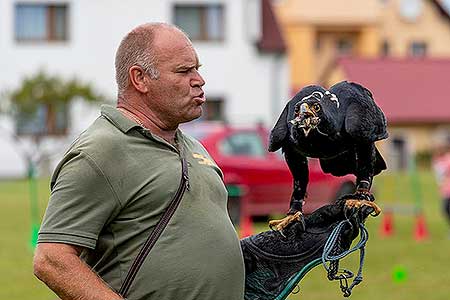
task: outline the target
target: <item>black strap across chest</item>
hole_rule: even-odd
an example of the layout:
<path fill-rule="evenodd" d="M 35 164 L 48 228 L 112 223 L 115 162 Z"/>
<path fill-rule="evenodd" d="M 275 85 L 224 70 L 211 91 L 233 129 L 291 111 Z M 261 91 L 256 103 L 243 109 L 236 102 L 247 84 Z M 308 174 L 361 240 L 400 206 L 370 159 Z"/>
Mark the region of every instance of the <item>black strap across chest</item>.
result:
<path fill-rule="evenodd" d="M 186 160 L 183 156 L 181 160 L 182 166 L 182 174 L 178 188 L 168 207 L 148 237 L 132 264 L 118 293 L 125 298 L 128 293 L 130 288 L 138 272 L 151 250 L 169 222 L 178 207 L 185 192 L 189 187 L 188 169 Z"/>

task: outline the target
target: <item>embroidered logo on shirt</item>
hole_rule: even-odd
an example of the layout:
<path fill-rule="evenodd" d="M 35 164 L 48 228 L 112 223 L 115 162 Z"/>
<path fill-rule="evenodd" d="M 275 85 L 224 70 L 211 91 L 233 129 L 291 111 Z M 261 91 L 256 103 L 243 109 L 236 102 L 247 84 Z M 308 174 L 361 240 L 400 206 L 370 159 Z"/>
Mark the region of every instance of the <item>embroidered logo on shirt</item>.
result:
<path fill-rule="evenodd" d="M 198 163 L 204 165 L 214 166 L 215 165 L 213 161 L 210 159 L 201 154 L 197 153 L 194 153 L 192 154 L 194 158 L 198 159 Z"/>

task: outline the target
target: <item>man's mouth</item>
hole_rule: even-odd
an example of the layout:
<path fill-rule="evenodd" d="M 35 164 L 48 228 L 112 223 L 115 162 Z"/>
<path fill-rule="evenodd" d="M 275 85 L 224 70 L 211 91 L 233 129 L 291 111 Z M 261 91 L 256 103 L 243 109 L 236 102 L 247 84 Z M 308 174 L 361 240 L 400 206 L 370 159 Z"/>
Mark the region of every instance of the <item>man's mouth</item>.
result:
<path fill-rule="evenodd" d="M 204 92 L 201 92 L 201 93 L 193 97 L 193 98 L 198 105 L 200 105 L 204 103 L 206 101 Z"/>

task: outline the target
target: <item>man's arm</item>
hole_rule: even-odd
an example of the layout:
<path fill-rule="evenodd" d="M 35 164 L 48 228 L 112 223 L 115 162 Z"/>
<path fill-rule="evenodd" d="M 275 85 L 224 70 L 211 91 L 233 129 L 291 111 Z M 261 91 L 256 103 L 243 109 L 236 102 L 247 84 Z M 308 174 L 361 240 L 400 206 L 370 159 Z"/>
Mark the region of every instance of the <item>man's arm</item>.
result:
<path fill-rule="evenodd" d="M 94 272 L 79 257 L 83 248 L 68 244 L 54 243 L 39 243 L 36 249 L 33 264 L 35 276 L 45 283 L 51 289 L 63 300 L 110 300 L 123 299 L 115 292 Z"/>

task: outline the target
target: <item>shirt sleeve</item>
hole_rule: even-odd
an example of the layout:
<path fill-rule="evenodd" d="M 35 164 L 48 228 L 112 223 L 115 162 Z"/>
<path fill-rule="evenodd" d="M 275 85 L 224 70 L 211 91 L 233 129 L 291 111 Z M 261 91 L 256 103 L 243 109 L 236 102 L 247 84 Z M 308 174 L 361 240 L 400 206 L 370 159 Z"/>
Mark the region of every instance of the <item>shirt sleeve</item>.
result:
<path fill-rule="evenodd" d="M 39 232 L 38 243 L 53 242 L 71 244 L 94 249 L 99 235 L 102 230 L 120 210 L 121 206 L 116 194 L 108 179 L 92 158 L 80 151 L 78 154 L 74 155 L 58 167 L 54 176 L 55 181 L 52 185 L 51 193 L 49 203 Z"/>

